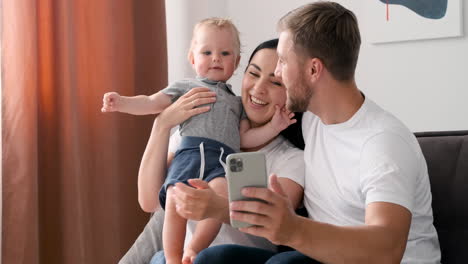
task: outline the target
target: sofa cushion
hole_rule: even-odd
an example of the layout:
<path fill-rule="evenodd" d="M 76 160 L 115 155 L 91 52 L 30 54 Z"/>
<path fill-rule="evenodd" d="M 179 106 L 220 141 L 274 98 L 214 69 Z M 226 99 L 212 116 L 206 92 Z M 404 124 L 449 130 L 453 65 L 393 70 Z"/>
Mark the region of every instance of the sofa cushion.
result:
<path fill-rule="evenodd" d="M 438 233 L 442 254 L 442 263 L 468 263 L 468 131 L 458 131 L 450 132 L 431 132 L 415 133 L 419 142 L 427 163 L 430 180 L 433 199 L 432 208 L 433 206 L 434 224 Z"/>

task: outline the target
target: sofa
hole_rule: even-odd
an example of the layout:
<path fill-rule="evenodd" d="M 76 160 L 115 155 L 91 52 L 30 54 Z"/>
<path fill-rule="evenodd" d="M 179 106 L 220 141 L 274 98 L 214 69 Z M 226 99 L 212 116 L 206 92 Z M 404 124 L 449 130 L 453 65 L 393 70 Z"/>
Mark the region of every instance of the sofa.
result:
<path fill-rule="evenodd" d="M 468 264 L 468 131 L 423 132 L 415 133 L 427 162 L 433 199 L 433 205 L 434 224 L 437 230 L 441 247 L 443 264 Z M 140 236 L 132 247 L 118 264 L 138 264 L 147 263 L 153 252 L 162 247 L 160 233 L 156 230 L 160 230 L 164 216 L 162 212 L 158 212 L 151 219 Z"/>
<path fill-rule="evenodd" d="M 432 205 L 434 218 L 434 224 L 437 230 L 442 254 L 442 264 L 464 264 L 468 263 L 468 131 L 445 131 L 443 132 L 427 132 L 415 133 L 427 162 L 431 186 L 433 201 Z"/>

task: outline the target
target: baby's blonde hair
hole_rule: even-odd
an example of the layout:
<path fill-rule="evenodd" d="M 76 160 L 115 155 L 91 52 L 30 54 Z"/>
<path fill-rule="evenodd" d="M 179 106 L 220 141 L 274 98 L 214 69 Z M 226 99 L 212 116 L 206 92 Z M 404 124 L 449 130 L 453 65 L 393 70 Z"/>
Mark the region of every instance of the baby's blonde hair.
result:
<path fill-rule="evenodd" d="M 193 31 L 192 37 L 191 44 L 188 54 L 188 60 L 191 61 L 193 57 L 193 50 L 195 46 L 195 37 L 197 33 L 198 30 L 203 26 L 213 26 L 218 28 L 219 29 L 227 29 L 231 30 L 235 43 L 234 43 L 236 55 L 240 55 L 240 44 L 239 31 L 229 18 L 211 17 L 212 18 L 207 18 L 202 20 L 195 25 Z"/>

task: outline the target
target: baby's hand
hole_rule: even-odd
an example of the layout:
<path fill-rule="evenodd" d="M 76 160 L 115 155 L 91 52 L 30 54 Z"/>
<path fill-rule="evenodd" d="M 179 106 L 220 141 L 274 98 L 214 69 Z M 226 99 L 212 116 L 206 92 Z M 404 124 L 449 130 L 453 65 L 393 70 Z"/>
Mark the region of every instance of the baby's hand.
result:
<path fill-rule="evenodd" d="M 121 100 L 121 96 L 118 93 L 114 92 L 108 92 L 110 93 L 105 93 L 103 97 L 103 106 L 101 110 L 103 112 L 112 112 L 119 111 L 119 104 Z"/>
<path fill-rule="evenodd" d="M 278 133 L 285 129 L 290 125 L 296 123 L 297 119 L 293 119 L 294 115 L 294 113 L 289 111 L 285 107 L 281 108 L 277 105 L 275 107 L 275 113 L 272 118 L 270 122 L 272 126 Z"/>
<path fill-rule="evenodd" d="M 192 264 L 194 261 L 197 255 L 197 253 L 193 250 L 189 248 L 185 248 L 184 251 L 182 260 L 182 264 Z"/>

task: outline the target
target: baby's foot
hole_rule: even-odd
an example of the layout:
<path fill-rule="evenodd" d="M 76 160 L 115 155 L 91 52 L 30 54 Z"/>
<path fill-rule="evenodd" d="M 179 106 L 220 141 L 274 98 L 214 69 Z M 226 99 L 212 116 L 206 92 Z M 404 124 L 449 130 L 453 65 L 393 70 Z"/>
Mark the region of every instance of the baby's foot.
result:
<path fill-rule="evenodd" d="M 192 264 L 194 261 L 197 255 L 197 252 L 189 248 L 186 248 L 184 251 L 183 257 L 182 260 L 182 264 Z"/>

